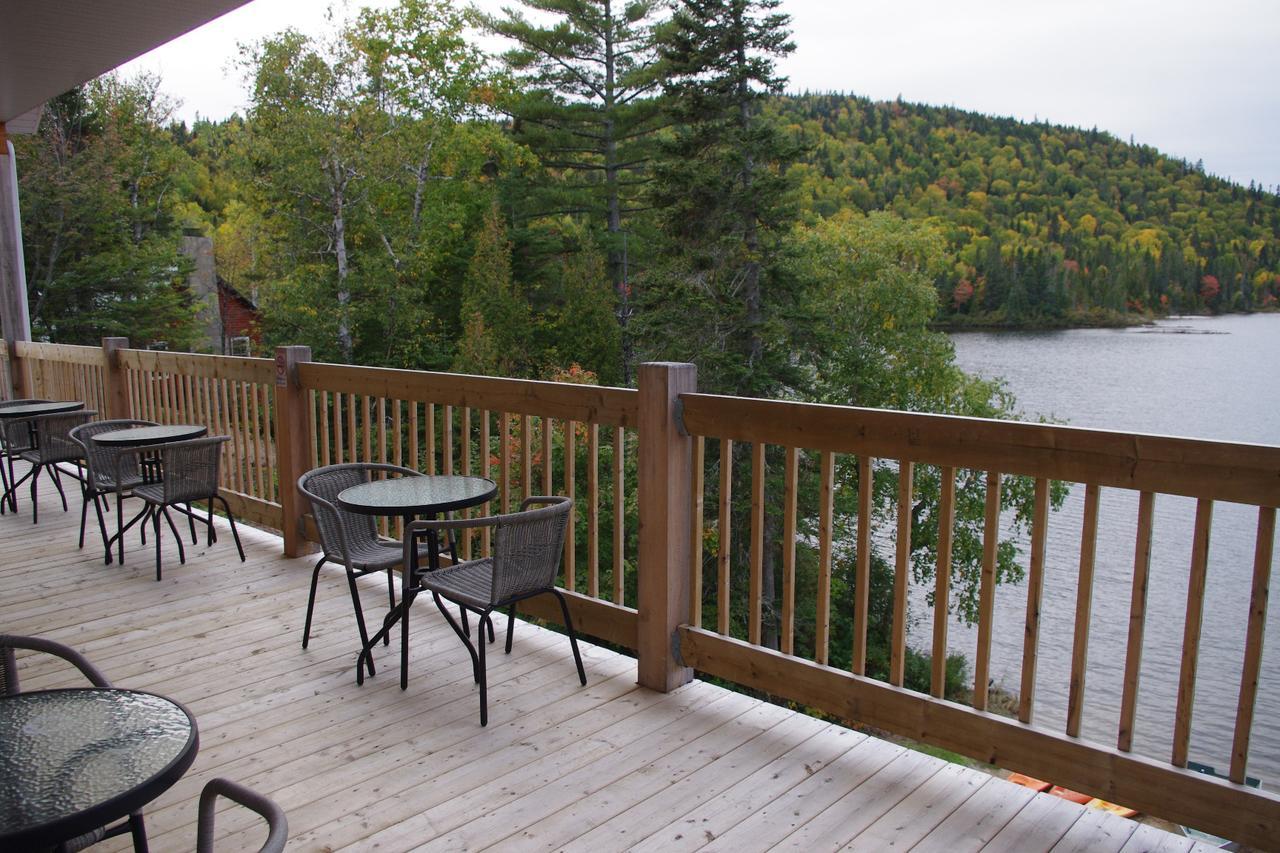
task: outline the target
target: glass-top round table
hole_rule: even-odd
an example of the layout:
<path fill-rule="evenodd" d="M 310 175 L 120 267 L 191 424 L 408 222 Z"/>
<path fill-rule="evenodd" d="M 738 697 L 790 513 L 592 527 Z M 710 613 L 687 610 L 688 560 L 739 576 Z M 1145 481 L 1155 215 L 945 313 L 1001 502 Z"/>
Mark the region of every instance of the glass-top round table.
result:
<path fill-rule="evenodd" d="M 189 769 L 198 749 L 197 723 L 184 706 L 162 696 L 132 690 L 86 688 L 36 691 L 0 697 L 0 850 L 46 848 L 109 824 L 136 811 L 174 784 Z"/>
<path fill-rule="evenodd" d="M 171 424 L 165 425 L 130 427 L 98 434 L 91 439 L 101 445 L 116 447 L 131 447 L 180 441 L 204 436 L 208 431 L 206 425 L 190 424 Z"/>
<path fill-rule="evenodd" d="M 74 411 L 84 408 L 84 403 L 80 401 L 49 401 L 37 403 L 25 403 L 20 405 L 0 407 L 0 418 L 8 419 L 25 418 L 48 414 L 54 414 Z"/>
<path fill-rule="evenodd" d="M 497 484 L 488 478 L 453 475 L 414 475 L 371 481 L 347 488 L 337 495 L 337 504 L 347 511 L 367 515 L 400 516 L 407 526 L 416 516 L 434 517 L 438 515 L 483 504 L 497 496 Z M 401 627 L 401 689 L 407 688 L 408 658 L 408 627 L 409 611 L 419 589 L 418 581 L 419 569 L 417 547 L 408 548 L 410 565 L 404 568 L 401 600 L 391 612 L 380 629 L 362 649 L 357 661 L 357 684 L 363 683 L 365 661 L 371 656 L 372 649 L 398 622 Z M 426 532 L 430 570 L 439 569 L 440 543 L 435 529 Z"/>
<path fill-rule="evenodd" d="M 349 511 L 368 515 L 401 516 L 408 520 L 415 515 L 434 515 L 475 506 L 491 500 L 497 493 L 497 484 L 487 478 L 453 475 L 417 475 L 375 480 L 347 488 L 337 495 L 338 505 Z"/>

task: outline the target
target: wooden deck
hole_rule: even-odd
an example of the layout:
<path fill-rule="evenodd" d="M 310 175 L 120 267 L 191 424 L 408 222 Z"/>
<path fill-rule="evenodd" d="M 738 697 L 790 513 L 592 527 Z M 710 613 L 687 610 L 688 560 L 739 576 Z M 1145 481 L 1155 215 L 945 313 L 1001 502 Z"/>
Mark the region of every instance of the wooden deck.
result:
<path fill-rule="evenodd" d="M 355 628 L 341 570 L 323 570 L 311 647 L 299 646 L 312 559 L 283 560 L 278 537 L 242 527 L 248 562 L 238 563 L 228 530 L 212 548 L 189 546 L 187 566 L 168 551 L 163 582 L 155 583 L 153 551 L 129 536 L 125 567 L 102 565 L 98 544 L 77 550 L 78 493 L 65 516 L 47 484 L 35 527 L 24 492 L 19 515 L 0 516 L 0 632 L 43 635 L 73 645 L 88 655 L 116 685 L 163 693 L 187 704 L 200 723 L 201 749 L 189 774 L 145 811 L 153 851 L 193 849 L 197 793 L 209 778 L 223 775 L 271 795 L 288 812 L 291 850 L 722 850 L 737 853 L 775 848 L 946 851 L 1179 851 L 1197 849 L 1186 839 L 1052 797 L 702 682 L 665 695 L 636 687 L 634 660 L 588 644 L 583 647 L 589 686 L 578 685 L 565 638 L 535 626 L 518 625 L 513 655 L 490 655 L 490 726 L 479 727 L 477 696 L 465 650 L 427 600 L 415 609 L 409 690 L 399 690 L 394 650 L 380 652 L 378 675 L 358 688 L 354 678 Z M 243 811 L 229 807 L 219 813 L 219 849 L 255 848 L 261 831 Z M 79 683 L 73 673 L 36 658 L 19 657 L 29 689 Z M 373 622 L 385 606 L 385 585 L 370 577 L 361 587 Z M 131 849 L 119 839 L 94 849 Z"/>

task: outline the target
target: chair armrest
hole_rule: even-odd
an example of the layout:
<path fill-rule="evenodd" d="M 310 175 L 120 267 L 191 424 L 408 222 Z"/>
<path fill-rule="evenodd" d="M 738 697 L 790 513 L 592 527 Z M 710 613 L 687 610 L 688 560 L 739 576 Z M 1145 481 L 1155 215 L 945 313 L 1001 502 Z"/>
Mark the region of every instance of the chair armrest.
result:
<path fill-rule="evenodd" d="M 218 796 L 223 796 L 257 813 L 268 822 L 268 837 L 258 853 L 277 853 L 284 850 L 288 832 L 288 823 L 284 812 L 273 800 L 253 790 L 224 778 L 215 778 L 206 784 L 199 797 L 197 832 L 197 852 L 202 853 L 212 850 L 215 802 Z"/>
<path fill-rule="evenodd" d="M 109 680 L 86 658 L 76 650 L 63 644 L 40 637 L 0 634 L 0 650 L 22 649 L 44 653 L 66 660 L 75 666 L 93 686 L 100 688 L 108 688 L 112 686 Z"/>

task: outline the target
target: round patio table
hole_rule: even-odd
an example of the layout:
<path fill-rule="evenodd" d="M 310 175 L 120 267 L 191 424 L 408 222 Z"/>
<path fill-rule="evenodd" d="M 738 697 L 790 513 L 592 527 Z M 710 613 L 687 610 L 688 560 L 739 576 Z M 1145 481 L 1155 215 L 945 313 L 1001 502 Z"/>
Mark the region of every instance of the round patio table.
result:
<path fill-rule="evenodd" d="M 338 494 L 337 502 L 340 507 L 351 512 L 367 515 L 402 517 L 406 525 L 416 516 L 435 517 L 440 514 L 483 504 L 497 496 L 497 484 L 487 478 L 451 475 L 417 475 L 371 481 L 347 488 Z M 371 655 L 373 646 L 384 637 L 398 621 L 401 626 L 401 689 L 407 689 L 408 648 L 408 613 L 419 588 L 418 580 L 419 572 L 417 549 L 410 550 L 410 563 L 403 575 L 401 600 L 388 616 L 382 627 L 363 648 L 357 662 L 357 683 L 362 683 L 366 656 Z M 439 567 L 439 540 L 434 530 L 427 533 L 430 571 Z"/>
<path fill-rule="evenodd" d="M 98 434 L 91 439 L 99 444 L 115 447 L 132 447 L 150 444 L 159 444 L 180 441 L 203 436 L 208 432 L 207 426 L 194 424 L 173 424 L 154 426 L 132 427 Z"/>
<path fill-rule="evenodd" d="M 133 814 L 175 783 L 191 765 L 198 749 L 198 730 L 194 719 L 183 705 L 155 694 L 121 689 L 81 688 L 27 692 L 0 698 L 0 850 L 49 848 Z M 140 819 L 133 826 L 135 833 L 143 833 Z"/>
<path fill-rule="evenodd" d="M 29 419 L 42 415 L 63 413 L 83 409 L 85 404 L 81 401 L 46 401 L 48 402 L 28 403 L 11 406 L 0 406 L 0 419 L 8 420 Z M 8 452 L 0 456 L 2 462 L 7 455 L 9 469 L 3 478 L 4 492 L 0 499 L 0 507 L 6 501 L 13 511 L 17 513 L 16 494 L 18 483 L 13 482 L 12 457 Z M 29 425 L 30 437 L 27 449 L 35 446 L 36 427 L 33 420 Z"/>

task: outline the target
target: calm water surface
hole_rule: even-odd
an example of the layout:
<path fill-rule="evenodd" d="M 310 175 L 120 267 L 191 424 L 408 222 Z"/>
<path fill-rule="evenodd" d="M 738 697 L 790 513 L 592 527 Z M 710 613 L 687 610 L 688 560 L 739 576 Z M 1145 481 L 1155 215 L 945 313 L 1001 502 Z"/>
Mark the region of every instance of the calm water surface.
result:
<path fill-rule="evenodd" d="M 1042 332 L 959 333 L 952 336 L 960 366 L 970 372 L 1006 380 L 1027 420 L 1048 416 L 1076 426 L 1280 445 L 1280 314 L 1241 317 L 1172 319 L 1139 329 Z M 1229 765 L 1241 674 L 1258 514 L 1256 508 L 1215 503 L 1190 755 L 1225 772 Z M 1158 495 L 1142 670 L 1134 750 L 1167 761 L 1170 755 L 1184 621 L 1195 503 L 1192 499 Z M 1137 493 L 1104 488 L 1100 509 L 1083 734 L 1102 743 L 1115 744 L 1119 718 L 1137 514 Z M 1084 489 L 1076 486 L 1062 510 L 1050 517 L 1034 722 L 1059 731 L 1065 728 Z M 1248 769 L 1271 789 L 1280 789 L 1280 606 L 1271 606 Z M 1026 606 L 1025 587 L 1006 586 L 998 589 L 992 671 L 996 682 L 1017 691 L 1020 681 Z M 922 590 L 916 590 L 912 636 L 916 647 L 927 648 L 931 634 Z M 949 644 L 973 660 L 977 630 L 953 623 Z"/>

